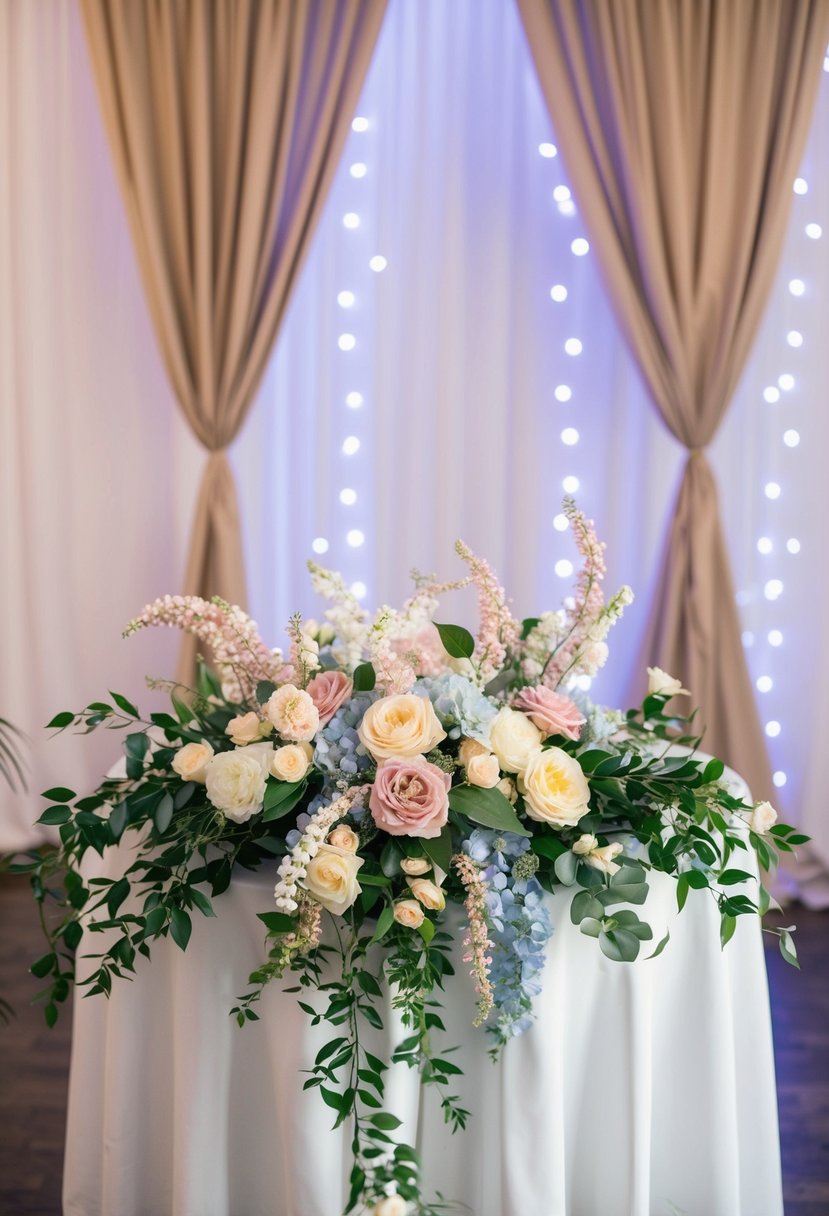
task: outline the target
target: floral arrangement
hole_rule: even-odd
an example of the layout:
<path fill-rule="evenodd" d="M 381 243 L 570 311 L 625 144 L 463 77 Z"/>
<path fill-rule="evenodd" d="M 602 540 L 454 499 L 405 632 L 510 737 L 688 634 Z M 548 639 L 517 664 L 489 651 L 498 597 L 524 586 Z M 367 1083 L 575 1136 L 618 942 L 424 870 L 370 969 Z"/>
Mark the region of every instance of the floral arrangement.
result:
<path fill-rule="evenodd" d="M 256 1004 L 266 984 L 287 975 L 310 1018 L 332 1029 L 305 1083 L 335 1112 L 335 1126 L 352 1121 L 354 1158 L 345 1210 L 392 1216 L 445 1210 L 421 1197 L 418 1153 L 393 1135 L 401 1124 L 384 1106 L 384 1076 L 389 1064 L 365 1048 L 364 1027 L 383 1028 L 377 1000 L 388 992 L 408 1033 L 392 1053 L 435 1089 L 451 1129 L 463 1129 L 469 1116 L 452 1090 L 458 1069 L 442 1046 L 441 992 L 454 972 L 450 956 L 458 924 L 470 986 L 470 1018 L 489 1035 L 493 1055 L 530 1026 L 553 925 L 548 891 L 571 891 L 569 917 L 610 960 L 633 962 L 654 933 L 638 911 L 646 904 L 652 870 L 673 878 L 680 911 L 693 889 L 717 902 L 724 947 L 742 914 L 764 914 L 772 901 L 743 857 L 752 849 L 765 870 L 805 838 L 781 823 L 769 803 L 746 804 L 723 783 L 724 763 L 698 757 L 692 718 L 667 709 L 686 689 L 655 667 L 643 705 L 625 714 L 591 704 L 583 687 L 607 659 L 606 635 L 632 597 L 628 587 L 605 599 L 603 550 L 590 523 L 569 499 L 564 508 L 583 563 L 574 596 L 561 609 L 518 622 L 490 565 L 457 543 L 468 577 L 443 587 L 420 575 L 402 611 L 384 607 L 371 619 L 338 575 L 309 563 L 314 588 L 328 603 L 323 623 L 291 618 L 289 654 L 267 648 L 247 614 L 223 601 L 169 596 L 150 605 L 125 631 L 170 624 L 197 635 L 210 657 L 192 690 L 169 684 L 173 711 L 144 718 L 122 694 L 54 717 L 51 728 L 125 728 L 126 775 L 109 777 L 92 796 L 53 788 L 40 823 L 58 825 L 61 845 L 52 855 L 33 854 L 14 868 L 30 873 L 37 901 L 55 900 L 57 917 L 42 916 L 50 949 L 31 969 L 49 983 L 41 995 L 51 1025 L 75 980 L 74 952 L 86 934 L 107 934 L 85 989 L 103 995 L 163 936 L 187 948 L 193 912 L 209 916 L 239 867 L 274 866 L 274 905 L 259 914 L 267 932 L 263 960 L 232 1012 L 241 1025 L 257 1019 Z M 435 621 L 440 595 L 470 582 L 478 592 L 478 633 Z M 101 854 L 130 834 L 135 844 L 122 877 L 85 879 L 82 863 L 88 849 Z M 797 963 L 790 929 L 776 929 L 784 957 Z M 660 954 L 668 934 L 648 954 Z"/>

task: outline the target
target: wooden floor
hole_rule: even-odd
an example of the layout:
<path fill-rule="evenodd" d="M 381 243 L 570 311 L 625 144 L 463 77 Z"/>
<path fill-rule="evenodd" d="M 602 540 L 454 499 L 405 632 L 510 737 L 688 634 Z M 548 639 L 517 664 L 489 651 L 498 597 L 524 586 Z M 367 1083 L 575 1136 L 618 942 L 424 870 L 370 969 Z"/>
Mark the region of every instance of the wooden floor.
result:
<path fill-rule="evenodd" d="M 28 963 L 43 952 L 34 908 L 24 880 L 0 875 L 0 995 L 15 1005 L 16 1017 L 6 1026 L 0 1025 L 0 1216 L 59 1216 L 70 1027 L 70 1018 L 64 1015 L 53 1032 L 46 1029 L 41 1010 L 27 1005 L 38 984 L 27 972 Z M 775 1024 L 786 1216 L 829 1216 L 829 913 L 817 914 L 798 908 L 787 913 L 786 923 L 797 922 L 802 971 L 797 973 L 782 962 L 770 937 L 768 959 Z M 733 1216 L 758 1216 L 747 1211 Z"/>

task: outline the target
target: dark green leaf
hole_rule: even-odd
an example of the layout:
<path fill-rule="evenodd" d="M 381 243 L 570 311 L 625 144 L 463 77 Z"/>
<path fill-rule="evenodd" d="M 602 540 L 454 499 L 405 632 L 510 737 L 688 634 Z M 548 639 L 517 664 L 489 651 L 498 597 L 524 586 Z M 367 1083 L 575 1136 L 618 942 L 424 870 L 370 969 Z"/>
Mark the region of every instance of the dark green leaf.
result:
<path fill-rule="evenodd" d="M 213 917 L 216 915 L 211 902 L 207 895 L 196 887 L 190 887 L 190 894 L 194 905 L 204 916 Z"/>
<path fill-rule="evenodd" d="M 722 775 L 725 769 L 723 761 L 713 757 L 706 765 L 703 774 L 703 782 L 706 784 L 718 780 Z"/>
<path fill-rule="evenodd" d="M 270 777 L 266 786 L 262 822 L 269 822 L 284 816 L 297 805 L 304 795 L 308 783 L 304 780 L 297 782 L 283 782 Z"/>
<path fill-rule="evenodd" d="M 130 884 L 127 878 L 122 878 L 111 885 L 107 893 L 106 902 L 110 917 L 114 917 L 118 909 L 130 893 Z"/>
<path fill-rule="evenodd" d="M 560 840 L 553 836 L 541 836 L 537 835 L 532 838 L 531 849 L 538 855 L 553 860 L 557 858 L 563 853 L 568 851 L 567 847 Z"/>
<path fill-rule="evenodd" d="M 695 889 L 703 889 L 709 886 L 708 876 L 700 870 L 692 869 L 685 873 L 688 885 Z"/>
<path fill-rule="evenodd" d="M 449 803 L 452 810 L 475 822 L 498 831 L 512 832 L 529 838 L 532 834 L 521 824 L 512 805 L 502 792 L 496 788 L 484 789 L 463 784 L 455 787 L 449 791 Z"/>
<path fill-rule="evenodd" d="M 189 914 L 183 909 L 179 907 L 173 907 L 171 911 L 171 935 L 173 939 L 182 950 L 186 950 L 190 937 L 192 925 Z"/>
<path fill-rule="evenodd" d="M 737 869 L 730 869 L 724 871 L 718 876 L 717 881 L 722 885 L 731 885 L 752 880 L 753 875 L 745 871 Z"/>
<path fill-rule="evenodd" d="M 401 1125 L 401 1120 L 386 1111 L 378 1114 L 370 1116 L 370 1122 L 377 1128 L 385 1131 L 394 1130 Z"/>
<path fill-rule="evenodd" d="M 638 938 L 628 930 L 623 928 L 604 930 L 599 934 L 599 943 L 602 951 L 610 960 L 629 962 L 633 961 L 637 958 L 640 948 L 640 944 Z"/>
<path fill-rule="evenodd" d="M 435 923 L 426 916 L 418 927 L 418 931 L 424 941 L 428 944 L 434 936 L 435 932 Z"/>
<path fill-rule="evenodd" d="M 677 886 L 676 893 L 678 909 L 681 913 L 685 905 L 690 887 L 689 886 L 687 872 L 683 872 L 677 879 Z"/>
<path fill-rule="evenodd" d="M 54 951 L 44 955 L 34 962 L 30 968 L 31 973 L 38 978 L 43 978 L 50 973 L 56 964 L 57 958 Z"/>
<path fill-rule="evenodd" d="M 53 717 L 47 725 L 46 729 L 63 729 L 74 722 L 75 714 L 69 711 L 62 711 Z"/>
<path fill-rule="evenodd" d="M 449 655 L 456 659 L 471 658 L 474 652 L 475 644 L 474 638 L 468 630 L 461 626 L 434 622 L 444 648 Z"/>
<path fill-rule="evenodd" d="M 386 906 L 380 914 L 378 918 L 376 928 L 372 939 L 372 943 L 378 942 L 391 928 L 394 923 L 394 915 L 392 907 Z"/>
<path fill-rule="evenodd" d="M 43 792 L 42 797 L 50 801 L 61 803 L 66 803 L 71 801 L 76 796 L 74 791 L 65 787 L 55 787 Z"/>
<path fill-rule="evenodd" d="M 271 933 L 278 934 L 283 934 L 292 932 L 296 930 L 296 922 L 295 918 L 279 912 L 267 912 L 263 913 L 257 913 L 257 917 L 263 922 Z"/>
<path fill-rule="evenodd" d="M 58 1019 L 58 1010 L 56 1005 L 52 1003 L 45 1005 L 44 1014 L 47 1025 L 50 1029 L 55 1025 Z"/>
<path fill-rule="evenodd" d="M 72 813 L 70 807 L 64 805 L 62 806 L 54 806 L 47 808 L 39 818 L 37 822 L 40 824 L 53 826 L 65 823 L 71 818 Z"/>
<path fill-rule="evenodd" d="M 736 927 L 736 917 L 725 913 L 721 918 L 720 932 L 721 946 L 724 948 L 733 935 Z"/>
<path fill-rule="evenodd" d="M 452 847 L 452 834 L 451 827 L 447 824 L 443 829 L 439 837 L 429 839 L 421 838 L 420 843 L 423 850 L 432 863 L 448 874 L 451 865 Z"/>
<path fill-rule="evenodd" d="M 556 876 L 562 884 L 569 886 L 575 883 L 577 871 L 579 864 L 579 857 L 571 851 L 567 850 L 559 855 L 556 859 L 554 865 L 554 869 Z"/>
<path fill-rule="evenodd" d="M 128 699 L 121 694 L 110 691 L 110 694 L 118 707 L 123 710 L 126 714 L 135 718 L 139 718 L 139 711 Z"/>
<path fill-rule="evenodd" d="M 166 791 L 162 796 L 154 810 L 153 815 L 155 826 L 159 833 L 163 834 L 170 825 L 172 818 L 174 807 L 173 797 Z"/>
<path fill-rule="evenodd" d="M 117 842 L 122 835 L 127 822 L 127 805 L 125 801 L 120 801 L 113 807 L 108 820 L 108 826 L 114 842 Z"/>
<path fill-rule="evenodd" d="M 662 952 L 670 939 L 670 934 L 667 930 L 665 936 L 660 941 L 652 953 L 648 957 L 646 961 L 657 958 Z"/>
<path fill-rule="evenodd" d="M 573 924 L 578 924 L 587 917 L 601 919 L 604 914 L 603 905 L 588 891 L 581 891 L 573 897 L 570 910 L 570 917 Z"/>
<path fill-rule="evenodd" d="M 278 687 L 271 681 L 263 680 L 258 683 L 256 689 L 256 696 L 257 702 L 261 705 L 266 704 Z"/>
<path fill-rule="evenodd" d="M 375 689 L 376 681 L 376 672 L 371 662 L 363 662 L 356 667 L 353 673 L 353 689 L 355 693 L 362 692 L 369 692 Z"/>

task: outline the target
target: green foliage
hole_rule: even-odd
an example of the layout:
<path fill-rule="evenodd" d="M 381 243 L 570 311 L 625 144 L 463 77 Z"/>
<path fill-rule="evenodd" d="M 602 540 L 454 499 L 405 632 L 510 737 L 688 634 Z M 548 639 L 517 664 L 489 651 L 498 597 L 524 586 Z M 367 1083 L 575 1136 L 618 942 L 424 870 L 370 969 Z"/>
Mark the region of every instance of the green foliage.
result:
<path fill-rule="evenodd" d="M 449 656 L 456 659 L 471 659 L 475 648 L 475 642 L 473 636 L 468 630 L 461 626 L 449 624 L 441 624 L 434 622 L 442 644 Z"/>

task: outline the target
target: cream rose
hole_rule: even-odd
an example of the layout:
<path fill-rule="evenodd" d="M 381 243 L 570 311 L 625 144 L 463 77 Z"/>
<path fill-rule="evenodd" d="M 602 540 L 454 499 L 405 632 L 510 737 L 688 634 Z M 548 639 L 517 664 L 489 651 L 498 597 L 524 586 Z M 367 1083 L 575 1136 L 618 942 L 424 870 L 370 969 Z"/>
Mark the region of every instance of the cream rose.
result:
<path fill-rule="evenodd" d="M 542 734 L 525 714 L 507 707 L 502 707 L 493 721 L 490 732 L 491 747 L 497 758 L 501 769 L 507 772 L 520 773 L 527 767 L 532 756 L 540 750 L 542 741 Z"/>
<path fill-rule="evenodd" d="M 554 747 L 534 754 L 519 783 L 528 815 L 535 820 L 549 823 L 554 827 L 575 826 L 588 811 L 589 787 L 583 772 L 577 761 L 559 748 Z"/>
<path fill-rule="evenodd" d="M 259 741 L 273 729 L 271 722 L 263 722 L 253 710 L 245 714 L 237 716 L 230 721 L 225 732 L 237 746 L 244 746 Z"/>
<path fill-rule="evenodd" d="M 408 928 L 416 929 L 422 924 L 425 918 L 423 910 L 419 902 L 415 899 L 405 899 L 397 901 L 394 905 L 394 920 Z"/>
<path fill-rule="evenodd" d="M 458 760 L 462 766 L 467 767 L 472 759 L 478 756 L 485 756 L 490 754 L 490 750 L 477 740 L 470 738 L 464 738 L 459 749 Z"/>
<path fill-rule="evenodd" d="M 228 818 L 237 823 L 244 823 L 254 814 L 261 810 L 264 799 L 267 775 L 267 758 L 259 746 L 217 753 L 209 762 L 206 769 L 206 788 L 209 801 Z"/>
<path fill-rule="evenodd" d="M 201 783 L 205 783 L 207 766 L 214 755 L 214 748 L 207 742 L 198 743 L 190 741 L 177 750 L 172 761 L 172 768 L 183 780 Z"/>
<path fill-rule="evenodd" d="M 682 688 L 681 681 L 658 667 L 648 667 L 648 693 L 662 695 L 668 697 L 679 695 L 690 695 L 689 690 Z"/>
<path fill-rule="evenodd" d="M 415 876 L 426 874 L 432 867 L 430 862 L 424 858 L 405 858 L 401 860 L 400 865 L 403 872 L 408 875 Z"/>
<path fill-rule="evenodd" d="M 413 895 L 423 907 L 429 910 L 442 910 L 445 906 L 445 895 L 441 888 L 429 879 L 416 877 L 407 879 L 407 883 Z"/>
<path fill-rule="evenodd" d="M 406 1216 L 409 1209 L 408 1204 L 400 1194 L 392 1194 L 377 1202 L 372 1209 L 372 1216 Z"/>
<path fill-rule="evenodd" d="M 510 778 L 504 777 L 498 783 L 496 787 L 513 805 L 517 799 L 518 793 L 515 782 Z"/>
<path fill-rule="evenodd" d="M 297 742 L 308 741 L 312 739 L 319 728 L 320 722 L 319 712 L 310 695 L 306 691 L 287 683 L 275 691 L 267 702 L 266 711 L 268 717 L 279 734 L 286 740 Z"/>
<path fill-rule="evenodd" d="M 623 845 L 618 842 L 610 844 L 592 849 L 584 858 L 587 865 L 607 875 L 611 876 L 620 870 L 620 865 L 613 860 L 623 852 Z"/>
<path fill-rule="evenodd" d="M 754 807 L 749 820 L 749 826 L 751 830 L 758 834 L 765 834 L 777 822 L 778 814 L 775 808 L 767 800 L 759 803 Z"/>
<path fill-rule="evenodd" d="M 310 766 L 314 751 L 308 743 L 292 743 L 280 747 L 273 751 L 269 765 L 271 774 L 278 779 L 289 782 L 298 782 L 304 778 Z"/>
<path fill-rule="evenodd" d="M 410 758 L 429 751 L 446 737 L 429 698 L 412 694 L 400 694 L 383 697 L 370 705 L 364 715 L 357 732 L 363 745 L 376 761 L 391 758 Z"/>
<path fill-rule="evenodd" d="M 328 835 L 327 840 L 328 844 L 349 853 L 356 853 L 359 845 L 359 836 L 347 825 L 343 824 L 339 824 Z"/>
<path fill-rule="evenodd" d="M 572 852 L 578 855 L 587 855 L 600 846 L 597 837 L 592 834 L 583 834 L 572 846 Z"/>
<path fill-rule="evenodd" d="M 481 788 L 492 788 L 499 784 L 501 774 L 498 758 L 492 754 L 472 756 L 466 768 L 466 779 L 469 784 Z"/>
<path fill-rule="evenodd" d="M 333 914 L 342 915 L 355 901 L 361 892 L 357 874 L 364 861 L 348 850 L 324 843 L 307 865 L 303 885 L 316 901 Z"/>

